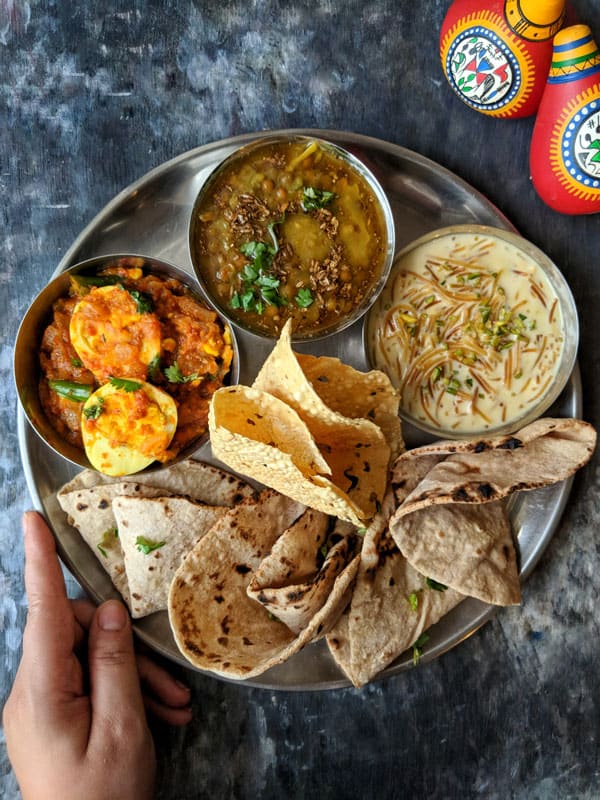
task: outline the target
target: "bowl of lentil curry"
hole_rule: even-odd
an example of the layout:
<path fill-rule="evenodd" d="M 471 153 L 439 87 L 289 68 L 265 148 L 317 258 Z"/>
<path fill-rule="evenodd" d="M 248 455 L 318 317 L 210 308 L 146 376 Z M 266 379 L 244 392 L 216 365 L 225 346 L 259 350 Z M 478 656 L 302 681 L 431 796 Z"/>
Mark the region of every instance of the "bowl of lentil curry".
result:
<path fill-rule="evenodd" d="M 344 329 L 366 313 L 384 285 L 394 256 L 395 236 L 393 216 L 387 197 L 375 176 L 359 158 L 336 145 L 313 137 L 272 135 L 239 148 L 216 167 L 200 190 L 191 213 L 189 236 L 190 258 L 201 286 L 221 313 L 240 328 L 263 337 L 276 338 L 287 320 L 292 318 L 294 340 L 321 338 Z"/>
<path fill-rule="evenodd" d="M 238 381 L 239 367 L 237 344 L 231 326 L 205 303 L 193 277 L 170 263 L 139 255 L 107 255 L 86 260 L 57 275 L 34 300 L 23 319 L 17 335 L 14 356 L 14 377 L 21 405 L 34 430 L 57 453 L 77 465 L 116 475 L 153 469 L 186 458 L 208 440 L 207 426 L 208 406 L 213 393 L 225 383 Z M 104 468 L 97 458 L 99 451 L 87 448 L 109 423 L 109 407 L 121 417 L 121 422 L 112 421 L 107 449 L 116 469 Z M 156 412 L 153 431 L 143 410 L 154 407 Z M 138 455 L 129 459 L 126 447 L 134 448 Z M 125 459 L 117 457 L 122 446 Z"/>

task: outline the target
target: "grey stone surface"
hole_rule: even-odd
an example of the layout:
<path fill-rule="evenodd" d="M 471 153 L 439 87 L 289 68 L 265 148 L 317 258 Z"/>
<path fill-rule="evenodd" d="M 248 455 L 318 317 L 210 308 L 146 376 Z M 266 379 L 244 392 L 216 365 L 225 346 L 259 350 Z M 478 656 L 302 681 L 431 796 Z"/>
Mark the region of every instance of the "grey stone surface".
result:
<path fill-rule="evenodd" d="M 567 276 L 579 308 L 585 418 L 598 425 L 600 354 L 597 338 L 600 279 L 598 272 L 599 217 L 563 217 L 546 208 L 534 193 L 526 166 L 533 119 L 506 121 L 488 119 L 465 107 L 446 86 L 437 55 L 438 32 L 449 2 L 410 3 L 403 0 L 296 2 L 257 0 L 217 3 L 150 1 L 80 3 L 3 0 L 0 5 L 0 312 L 3 320 L 0 341 L 0 704 L 8 694 L 18 663 L 25 612 L 20 514 L 30 503 L 19 457 L 16 428 L 16 398 L 12 383 L 12 345 L 21 316 L 79 232 L 116 193 L 160 163 L 198 145 L 235 134 L 269 128 L 308 127 L 350 130 L 398 143 L 442 163 L 489 197 L 523 233 L 552 257 Z M 155 727 L 160 772 L 157 796 L 169 800 L 195 798 L 476 798 L 532 800 L 600 797 L 600 681 L 598 667 L 598 604 L 600 593 L 598 463 L 596 458 L 575 480 L 573 493 L 557 533 L 524 589 L 523 608 L 502 610 L 491 623 L 438 661 L 363 689 L 321 693 L 279 693 L 224 683 L 193 673 L 185 674 L 194 691 L 195 721 L 184 731 Z M 19 797 L 0 733 L 0 796 L 9 800 Z M 600 39 L 598 0 L 575 0 L 573 5 Z"/>

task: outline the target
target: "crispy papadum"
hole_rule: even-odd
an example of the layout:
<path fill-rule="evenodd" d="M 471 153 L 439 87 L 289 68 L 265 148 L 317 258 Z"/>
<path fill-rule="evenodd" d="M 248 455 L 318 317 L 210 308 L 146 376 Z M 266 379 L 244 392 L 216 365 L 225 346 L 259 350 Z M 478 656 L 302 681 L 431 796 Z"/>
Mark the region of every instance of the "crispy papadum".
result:
<path fill-rule="evenodd" d="M 211 506 L 195 502 L 183 497 L 142 497 L 118 496 L 113 499 L 112 507 L 123 552 L 125 569 L 129 589 L 131 614 L 133 618 L 139 618 L 167 608 L 169 586 L 175 573 L 185 556 L 227 510 L 226 506 Z"/>
<path fill-rule="evenodd" d="M 219 390 L 213 397 L 208 418 L 213 451 L 218 458 L 233 468 L 313 508 L 359 525 L 373 516 L 386 488 L 391 455 L 397 453 L 403 446 L 397 414 L 398 397 L 387 377 L 380 373 L 361 373 L 332 358 L 297 357 L 291 348 L 290 327 L 288 322 L 251 388 L 241 387 Z M 304 363 L 314 383 L 303 371 Z"/>
<path fill-rule="evenodd" d="M 274 617 L 259 603 L 248 597 L 247 590 L 252 574 L 269 553 L 280 535 L 298 521 L 305 507 L 267 488 L 256 500 L 245 500 L 226 513 L 188 555 L 175 575 L 169 594 L 169 616 L 175 639 L 183 655 L 196 667 L 229 678 L 240 679 L 253 677 L 284 661 L 334 624 L 348 600 L 354 578 L 351 569 L 344 570 L 338 577 L 325 603 L 300 633 L 296 634 Z"/>
<path fill-rule="evenodd" d="M 366 531 L 355 585 L 350 604 L 327 636 L 327 643 L 334 660 L 355 686 L 362 686 L 370 680 L 416 642 L 422 634 L 461 601 L 465 597 L 454 590 L 439 591 L 428 587 L 425 576 L 414 570 L 402 555 L 389 534 L 388 524 L 395 507 L 394 495 L 389 491 L 384 501 L 382 508 Z"/>

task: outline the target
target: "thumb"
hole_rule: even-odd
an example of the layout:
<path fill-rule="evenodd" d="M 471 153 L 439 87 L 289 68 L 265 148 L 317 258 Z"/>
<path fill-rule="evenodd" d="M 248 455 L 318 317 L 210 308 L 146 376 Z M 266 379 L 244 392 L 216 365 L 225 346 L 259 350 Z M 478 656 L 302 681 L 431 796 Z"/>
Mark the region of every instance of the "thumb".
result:
<path fill-rule="evenodd" d="M 129 616 L 123 604 L 115 600 L 109 600 L 97 609 L 89 631 L 89 662 L 90 690 L 92 710 L 92 727 L 90 739 L 96 734 L 102 737 L 106 735 L 107 725 L 114 732 L 128 722 L 146 720 L 133 644 L 133 638 Z"/>

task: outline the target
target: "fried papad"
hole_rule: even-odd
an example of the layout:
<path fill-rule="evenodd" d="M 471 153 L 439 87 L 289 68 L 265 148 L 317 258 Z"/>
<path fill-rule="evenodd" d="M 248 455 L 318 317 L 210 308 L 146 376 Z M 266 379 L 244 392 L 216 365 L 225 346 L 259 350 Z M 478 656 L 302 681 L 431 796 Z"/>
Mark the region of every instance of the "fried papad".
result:
<path fill-rule="evenodd" d="M 305 423 L 285 403 L 270 395 L 247 387 L 239 386 L 232 389 L 219 390 L 213 395 L 209 412 L 209 429 L 213 455 L 233 469 L 303 504 L 361 526 L 366 513 L 348 492 L 336 484 L 330 467 L 315 444 Z M 374 470 L 371 475 L 365 473 L 364 458 L 360 468 L 360 475 L 366 475 L 363 482 L 352 471 L 342 475 L 343 487 L 356 488 L 362 498 L 365 493 L 377 497 L 372 478 L 378 479 Z M 336 476 L 339 481 L 337 456 L 335 457 Z M 245 413 L 244 417 L 239 416 L 241 407 Z"/>
<path fill-rule="evenodd" d="M 279 536 L 296 522 L 305 509 L 302 505 L 267 488 L 256 501 L 246 500 L 225 514 L 187 556 L 172 582 L 169 595 L 169 617 L 175 639 L 183 655 L 196 667 L 233 679 L 250 678 L 287 659 L 320 634 L 324 634 L 335 621 L 348 601 L 354 577 L 347 569 L 338 578 L 326 602 L 298 636 L 274 617 L 259 603 L 248 597 L 247 588 L 253 573 L 271 550 Z"/>
<path fill-rule="evenodd" d="M 252 387 L 234 387 L 217 391 L 210 405 L 209 426 L 213 451 L 218 458 L 233 468 L 311 507 L 358 525 L 373 516 L 387 486 L 391 454 L 396 455 L 403 447 L 397 410 L 399 398 L 389 379 L 380 372 L 362 373 L 341 364 L 337 359 L 297 356 L 291 348 L 290 327 L 288 322 L 271 353 L 264 363 Z M 303 371 L 303 363 L 315 384 Z"/>
<path fill-rule="evenodd" d="M 351 524 L 338 520 L 332 533 L 328 531 L 329 520 L 328 516 L 308 508 L 305 513 L 296 523 L 281 535 L 253 575 L 247 590 L 248 596 L 262 604 L 266 609 L 296 633 L 300 633 L 327 601 L 339 575 L 348 568 L 356 570 L 358 566 L 357 550 L 360 539 L 354 533 L 355 528 Z"/>
<path fill-rule="evenodd" d="M 306 379 L 324 404 L 347 418 L 370 420 L 382 430 L 386 441 L 390 447 L 392 461 L 405 449 L 398 412 L 400 396 L 385 373 L 378 370 L 361 372 L 333 357 L 294 353 L 297 361 Z"/>
<path fill-rule="evenodd" d="M 169 587 L 175 573 L 185 556 L 227 510 L 226 506 L 211 506 L 195 502 L 183 497 L 142 497 L 118 496 L 113 499 L 112 507 L 123 552 L 125 568 L 130 596 L 130 606 L 132 617 L 139 618 L 167 608 Z"/>
<path fill-rule="evenodd" d="M 402 555 L 389 534 L 388 523 L 395 507 L 393 495 L 390 491 L 386 496 L 381 510 L 373 520 L 365 534 L 356 581 L 350 603 L 326 638 L 332 657 L 354 685 L 358 687 L 368 682 L 414 644 L 425 631 L 464 599 L 463 595 L 451 589 L 440 591 L 430 588 L 425 577 L 414 569 Z"/>

